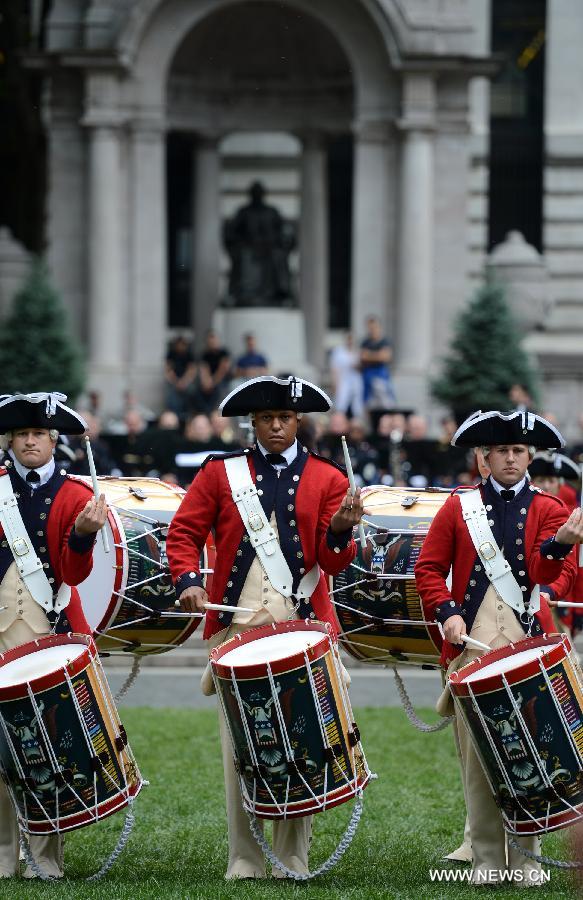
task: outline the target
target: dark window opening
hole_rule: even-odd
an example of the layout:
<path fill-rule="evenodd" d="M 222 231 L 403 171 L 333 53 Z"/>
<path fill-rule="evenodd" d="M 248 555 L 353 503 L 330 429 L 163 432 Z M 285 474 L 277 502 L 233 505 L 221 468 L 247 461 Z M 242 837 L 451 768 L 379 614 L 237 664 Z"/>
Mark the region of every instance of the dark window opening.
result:
<path fill-rule="evenodd" d="M 350 328 L 350 293 L 351 271 L 353 142 L 350 135 L 343 135 L 331 140 L 328 149 L 328 190 L 329 202 L 328 221 L 329 233 L 329 328 Z"/>
<path fill-rule="evenodd" d="M 489 231 L 488 241 L 489 249 L 502 241 L 510 230 L 519 230 L 527 241 L 542 251 L 543 156 L 544 150 L 544 73 L 546 0 L 492 0 L 492 51 L 506 58 L 491 87 L 490 134 Z"/>

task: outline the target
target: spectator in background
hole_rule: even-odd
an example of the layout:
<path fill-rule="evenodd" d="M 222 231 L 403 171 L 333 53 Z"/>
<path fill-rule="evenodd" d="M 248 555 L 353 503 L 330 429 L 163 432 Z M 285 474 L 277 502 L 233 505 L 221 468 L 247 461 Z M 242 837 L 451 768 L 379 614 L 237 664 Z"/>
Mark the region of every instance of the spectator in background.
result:
<path fill-rule="evenodd" d="M 253 333 L 244 334 L 245 353 L 239 357 L 236 363 L 235 376 L 246 380 L 267 374 L 268 370 L 268 365 L 266 357 L 257 351 L 256 338 Z"/>
<path fill-rule="evenodd" d="M 140 441 L 144 473 L 152 477 L 159 477 L 163 480 L 170 481 L 175 480 L 176 466 L 176 455 L 179 450 L 181 439 L 181 430 L 179 417 L 176 412 L 170 409 L 164 409 L 160 415 L 156 424 L 143 432 Z"/>
<path fill-rule="evenodd" d="M 102 475 L 121 474 L 112 455 L 109 445 L 101 436 L 101 423 L 99 417 L 88 410 L 83 410 L 78 413 L 87 422 L 87 428 L 85 433 L 89 436 L 97 474 Z M 90 475 L 84 438 L 79 436 L 69 436 L 69 447 L 74 455 L 74 459 L 69 466 L 65 466 L 69 473 L 79 475 Z"/>
<path fill-rule="evenodd" d="M 123 476 L 130 477 L 143 476 L 146 470 L 147 462 L 144 458 L 144 448 L 142 436 L 147 426 L 146 422 L 139 409 L 129 409 L 124 418 L 125 432 L 108 438 L 116 464 Z"/>
<path fill-rule="evenodd" d="M 422 415 L 412 414 L 407 420 L 402 448 L 403 454 L 402 469 L 408 485 L 418 488 L 423 488 L 431 484 L 433 473 L 433 464 L 435 453 L 435 441 L 428 439 L 428 428 L 426 419 Z"/>
<path fill-rule="evenodd" d="M 194 415 L 187 421 L 182 439 L 180 440 L 177 458 L 177 471 L 180 484 L 185 486 L 192 481 L 206 456 L 216 453 L 224 453 L 226 448 L 213 432 L 209 417 L 205 414 L 200 413 Z"/>
<path fill-rule="evenodd" d="M 222 416 L 219 411 L 215 409 L 211 413 L 209 418 L 212 432 L 216 439 L 215 443 L 217 448 L 222 450 L 228 452 L 240 449 L 241 443 L 234 430 L 231 418 Z"/>
<path fill-rule="evenodd" d="M 380 320 L 375 316 L 370 316 L 366 318 L 367 336 L 361 343 L 360 354 L 360 364 L 363 381 L 363 399 L 366 407 L 384 407 L 395 403 L 396 401 L 389 365 L 392 360 L 392 347 L 390 341 L 383 335 Z"/>
<path fill-rule="evenodd" d="M 334 411 L 330 416 L 327 429 L 320 440 L 320 448 L 322 456 L 333 461 L 338 464 L 344 466 L 344 457 L 341 440 L 342 435 L 347 435 L 349 426 L 349 421 L 343 412 Z"/>
<path fill-rule="evenodd" d="M 205 347 L 201 357 L 199 372 L 199 389 L 196 400 L 196 405 L 199 410 L 208 414 L 218 406 L 220 397 L 227 393 L 231 367 L 231 360 L 228 350 L 222 347 L 217 332 L 209 330 L 206 336 Z"/>
<path fill-rule="evenodd" d="M 471 469 L 473 463 L 468 463 L 468 454 L 464 447 L 451 447 L 451 441 L 458 427 L 455 418 L 451 415 L 446 415 L 441 420 L 442 431 L 435 445 L 435 453 L 433 469 L 433 485 L 449 488 L 456 486 L 458 473 L 467 472 Z"/>
<path fill-rule="evenodd" d="M 179 335 L 170 342 L 165 362 L 165 396 L 166 407 L 178 415 L 182 420 L 186 415 L 189 408 L 197 372 L 197 368 L 194 357 L 188 342 L 184 336 Z"/>
<path fill-rule="evenodd" d="M 352 334 L 348 333 L 345 338 L 344 343 L 338 345 L 331 351 L 329 363 L 334 386 L 334 405 L 337 410 L 350 416 L 361 417 L 364 411 L 363 392 L 363 379 L 360 369 L 360 355 L 354 347 Z"/>
<path fill-rule="evenodd" d="M 509 394 L 509 400 L 513 409 L 517 409 L 521 411 L 535 411 L 534 402 L 525 385 L 519 383 L 515 383 L 510 387 Z"/>
<path fill-rule="evenodd" d="M 363 421 L 358 419 L 350 419 L 347 438 L 347 444 L 354 472 L 356 482 L 358 485 L 378 483 L 379 479 L 378 451 L 369 443 L 367 432 Z"/>

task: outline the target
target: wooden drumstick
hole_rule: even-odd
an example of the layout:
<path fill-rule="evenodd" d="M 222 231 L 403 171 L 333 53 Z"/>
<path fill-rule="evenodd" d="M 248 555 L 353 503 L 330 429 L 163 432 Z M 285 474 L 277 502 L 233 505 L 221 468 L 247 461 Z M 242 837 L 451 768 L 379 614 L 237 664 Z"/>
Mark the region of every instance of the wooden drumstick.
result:
<path fill-rule="evenodd" d="M 354 496 L 356 492 L 356 486 L 354 478 L 353 470 L 349 454 L 345 436 L 342 435 L 341 440 L 344 457 L 345 465 L 347 472 L 351 494 Z M 364 548 L 366 544 L 366 538 L 362 522 L 359 522 L 358 527 L 360 543 L 362 548 Z"/>
<path fill-rule="evenodd" d="M 474 647 L 478 649 L 482 649 L 490 652 L 493 648 L 489 645 L 481 642 L 473 638 L 466 634 L 462 634 L 460 639 L 469 645 Z"/>
<path fill-rule="evenodd" d="M 99 489 L 93 454 L 88 434 L 84 437 L 87 457 L 95 499 L 99 500 Z M 108 537 L 106 531 L 106 523 L 100 528 L 102 539 L 104 552 L 109 553 L 110 551 Z"/>
<path fill-rule="evenodd" d="M 460 640 L 477 649 L 481 649 L 483 650 L 490 651 L 493 649 L 491 646 L 481 642 L 475 639 L 464 633 L 460 635 Z M 436 621 L 435 624 L 437 625 L 442 637 L 445 639 L 442 623 Z"/>
<path fill-rule="evenodd" d="M 257 611 L 250 608 L 220 604 L 216 604 L 208 602 L 204 604 L 205 610 L 212 610 L 226 612 L 246 612 L 253 613 Z M 175 606 L 179 608 L 180 604 L 179 599 L 175 599 Z M 199 613 L 202 617 L 205 613 Z"/>
<path fill-rule="evenodd" d="M 554 605 L 564 608 L 583 608 L 583 602 L 560 601 L 556 601 Z"/>

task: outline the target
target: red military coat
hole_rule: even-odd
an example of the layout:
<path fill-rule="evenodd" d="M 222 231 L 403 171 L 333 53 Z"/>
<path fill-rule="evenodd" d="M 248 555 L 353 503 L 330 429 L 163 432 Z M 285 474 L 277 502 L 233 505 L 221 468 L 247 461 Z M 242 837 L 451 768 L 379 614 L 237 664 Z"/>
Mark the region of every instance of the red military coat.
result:
<path fill-rule="evenodd" d="M 460 499 L 457 493 L 453 493 L 437 514 L 425 540 L 415 570 L 416 583 L 422 600 L 426 619 L 444 622 L 452 615 L 464 615 L 468 632 L 489 584 L 463 518 Z M 560 592 L 573 582 L 575 571 L 571 546 L 559 544 L 553 540 L 558 529 L 567 519 L 568 511 L 559 499 L 529 486 L 528 481 L 516 499 L 516 521 L 512 523 L 512 538 L 508 542 L 507 559 L 518 582 L 525 587 L 527 597 L 534 585 L 549 586 Z M 543 632 L 556 631 L 547 602 L 541 599 L 541 607 L 535 618 Z M 442 661 L 445 665 L 462 651 L 445 641 L 442 650 Z M 474 489 L 480 489 L 485 503 L 494 498 L 486 492 L 494 487 L 480 485 Z M 451 590 L 445 585 L 451 568 L 452 572 Z M 493 505 L 487 504 L 486 509 L 491 510 Z"/>
<path fill-rule="evenodd" d="M 92 491 L 86 483 L 56 471 L 47 484 L 47 502 L 37 505 L 33 518 L 19 501 L 19 507 L 30 538 L 41 561 L 47 562 L 54 578 L 53 589 L 55 593 L 64 582 L 72 587 L 70 602 L 64 611 L 73 632 L 92 634 L 83 612 L 79 595 L 75 587 L 87 578 L 92 568 L 92 551 L 96 535 L 80 536 L 75 533 L 73 527 L 77 516 L 92 496 Z M 17 494 L 24 483 L 13 471 L 12 480 Z M 0 468 L 0 476 L 9 477 L 5 468 Z M 4 540 L 4 533 L 0 524 L 0 540 Z"/>
<path fill-rule="evenodd" d="M 337 622 L 330 599 L 326 575 L 336 575 L 350 564 L 357 551 L 350 531 L 337 537 L 329 532 L 329 524 L 348 488 L 347 478 L 335 465 L 314 455 L 300 446 L 297 459 L 278 476 L 257 450 L 246 451 L 252 478 L 262 493 L 261 500 L 269 520 L 271 509 L 275 510 L 281 548 L 294 578 L 294 584 L 317 563 L 322 570 L 318 584 L 311 598 L 311 608 L 316 618 L 330 623 L 336 634 Z M 211 528 L 215 533 L 216 561 L 210 596 L 211 603 L 237 605 L 238 597 L 255 554 L 249 544 L 243 522 L 233 501 L 223 460 L 219 458 L 208 460 L 195 478 L 171 523 L 167 541 L 167 555 L 178 596 L 188 587 L 202 584 L 199 565 L 200 554 Z M 207 638 L 229 625 L 233 614 L 208 611 L 203 637 Z M 298 618 L 303 618 L 304 609 L 300 608 Z"/>

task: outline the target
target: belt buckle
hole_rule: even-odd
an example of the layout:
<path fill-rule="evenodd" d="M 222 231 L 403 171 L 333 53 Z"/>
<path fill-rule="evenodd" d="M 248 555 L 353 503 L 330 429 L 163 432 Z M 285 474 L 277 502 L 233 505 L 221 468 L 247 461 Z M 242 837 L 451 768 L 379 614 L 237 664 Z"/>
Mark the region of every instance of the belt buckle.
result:
<path fill-rule="evenodd" d="M 18 538 L 12 543 L 13 550 L 15 555 L 20 557 L 28 554 L 29 550 L 29 546 L 25 538 Z"/>
<path fill-rule="evenodd" d="M 249 515 L 248 522 L 249 526 L 251 530 L 256 532 L 261 530 L 263 527 L 263 522 L 261 516 L 257 514 Z"/>
<path fill-rule="evenodd" d="M 490 541 L 486 541 L 481 544 L 479 548 L 479 554 L 484 560 L 489 561 L 493 559 L 496 555 L 496 551 L 494 547 Z"/>

